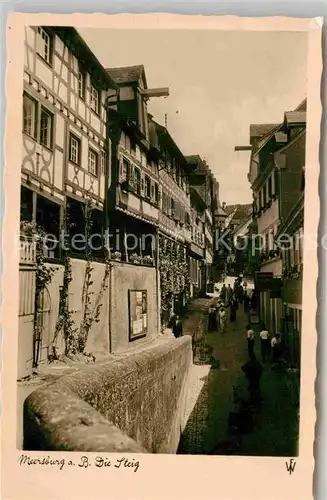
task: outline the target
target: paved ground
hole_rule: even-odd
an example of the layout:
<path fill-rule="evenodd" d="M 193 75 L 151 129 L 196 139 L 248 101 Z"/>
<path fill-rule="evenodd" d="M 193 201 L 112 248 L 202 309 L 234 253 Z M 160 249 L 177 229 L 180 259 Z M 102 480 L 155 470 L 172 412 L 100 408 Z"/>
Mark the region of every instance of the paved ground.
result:
<path fill-rule="evenodd" d="M 217 451 L 226 449 L 228 441 L 228 431 L 227 422 L 229 413 L 233 408 L 232 385 L 241 386 L 243 394 L 247 395 L 245 378 L 240 368 L 247 360 L 247 344 L 245 338 L 245 326 L 247 321 L 241 306 L 235 326 L 229 325 L 226 333 L 206 333 L 206 311 L 211 301 L 206 299 L 200 299 L 194 303 L 189 316 L 183 323 L 183 334 L 190 334 L 197 339 L 202 338 L 202 347 L 205 343 L 213 349 L 207 353 L 207 361 L 199 356 L 195 346 L 195 365 L 192 371 L 188 401 L 185 418 L 188 421 L 180 444 L 179 454 L 227 454 L 227 451 Z M 255 417 L 255 428 L 253 433 L 244 435 L 240 449 L 236 453 L 240 455 L 281 456 L 295 456 L 297 451 L 298 419 L 287 374 L 273 372 L 269 362 L 265 362 L 261 385 L 263 402 Z M 255 351 L 260 360 L 259 344 L 257 339 Z"/>

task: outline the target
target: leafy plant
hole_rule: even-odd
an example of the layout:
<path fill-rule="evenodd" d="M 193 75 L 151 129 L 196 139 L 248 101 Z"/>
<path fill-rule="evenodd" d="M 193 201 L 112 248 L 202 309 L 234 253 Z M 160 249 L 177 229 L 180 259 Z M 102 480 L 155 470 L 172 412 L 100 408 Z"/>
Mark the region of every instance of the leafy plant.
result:
<path fill-rule="evenodd" d="M 148 265 L 153 265 L 154 261 L 154 259 L 149 255 L 145 256 L 142 259 L 143 264 Z"/>
<path fill-rule="evenodd" d="M 130 262 L 135 264 L 139 264 L 141 261 L 141 257 L 136 253 L 134 253 L 129 256 L 129 258 Z"/>
<path fill-rule="evenodd" d="M 112 253 L 111 256 L 112 260 L 120 261 L 122 256 L 121 252 L 117 251 L 116 251 Z"/>
<path fill-rule="evenodd" d="M 46 264 L 45 260 L 46 238 L 46 234 L 43 229 L 35 223 L 30 221 L 21 221 L 20 226 L 20 231 L 21 235 L 27 237 L 30 244 L 35 246 L 35 286 L 34 307 L 33 330 L 34 339 L 36 347 L 33 358 L 33 366 L 34 368 L 38 367 L 40 346 L 42 341 L 42 323 L 41 319 L 42 311 L 42 298 L 46 288 L 51 282 L 53 275 L 59 269 L 56 267 L 52 267 Z"/>
<path fill-rule="evenodd" d="M 161 304 L 162 316 L 169 317 L 172 311 L 172 304 L 174 297 L 184 293 L 186 301 L 189 299 L 190 279 L 187 259 L 183 245 L 172 240 L 166 239 L 161 235 L 159 238 L 159 272 L 160 276 Z"/>
<path fill-rule="evenodd" d="M 108 286 L 107 283 L 111 267 L 108 250 L 105 247 L 105 268 L 104 273 L 99 290 L 92 306 L 92 297 L 94 294 L 91 289 L 94 282 L 92 278 L 94 269 L 92 265 L 92 254 L 91 249 L 88 244 L 90 232 L 92 227 L 91 217 L 93 208 L 90 200 L 87 200 L 85 207 L 85 231 L 86 235 L 85 262 L 85 267 L 81 298 L 82 309 L 81 320 L 77 326 L 73 318 L 74 311 L 70 310 L 68 298 L 70 285 L 73 279 L 69 247 L 66 244 L 64 252 L 64 270 L 63 285 L 60 291 L 60 297 L 59 314 L 55 330 L 52 355 L 53 359 L 58 359 L 56 351 L 56 344 L 60 331 L 64 331 L 65 349 L 65 356 L 70 357 L 80 353 L 84 353 L 90 330 L 93 324 L 99 322 L 103 296 Z M 66 213 L 63 220 L 66 228 L 72 225 L 70 223 Z"/>

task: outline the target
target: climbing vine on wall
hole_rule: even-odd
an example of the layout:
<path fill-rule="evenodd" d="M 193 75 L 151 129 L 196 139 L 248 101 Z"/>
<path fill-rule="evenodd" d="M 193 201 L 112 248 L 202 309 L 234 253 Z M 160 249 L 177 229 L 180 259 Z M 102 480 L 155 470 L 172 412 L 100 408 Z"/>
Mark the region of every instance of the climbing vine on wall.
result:
<path fill-rule="evenodd" d="M 60 332 L 63 332 L 65 345 L 65 356 L 71 356 L 78 353 L 77 331 L 78 332 L 73 320 L 73 315 L 74 311 L 70 310 L 69 305 L 69 288 L 73 279 L 72 274 L 72 267 L 69 253 L 70 249 L 66 241 L 62 248 L 62 254 L 64 267 L 63 272 L 63 283 L 59 293 L 59 307 L 58 316 L 55 328 L 54 337 L 52 343 L 52 351 L 50 354 L 49 359 L 59 359 L 57 351 L 57 343 Z M 63 227 L 67 230 L 71 225 L 66 211 L 64 215 Z"/>
<path fill-rule="evenodd" d="M 29 244 L 34 245 L 35 251 L 35 287 L 34 308 L 33 329 L 35 349 L 34 348 L 33 365 L 35 369 L 38 366 L 40 349 L 42 341 L 42 322 L 41 318 L 42 312 L 42 305 L 43 295 L 47 287 L 51 282 L 53 275 L 59 269 L 56 267 L 50 266 L 46 264 L 46 259 L 45 255 L 47 240 L 46 234 L 42 228 L 33 222 L 25 221 L 21 221 L 20 230 L 21 238 Z"/>
<path fill-rule="evenodd" d="M 174 241 L 165 238 L 161 236 L 159 238 L 159 268 L 160 278 L 161 300 L 161 309 L 162 315 L 168 316 L 172 311 L 172 304 L 174 297 L 183 294 L 187 301 L 189 297 L 190 278 L 185 249 L 183 245 Z"/>
<path fill-rule="evenodd" d="M 54 335 L 53 348 L 53 358 L 58 359 L 56 351 L 56 345 L 60 331 L 63 331 L 65 343 L 65 354 L 68 358 L 83 353 L 84 355 L 90 330 L 93 324 L 99 322 L 100 315 L 103 297 L 108 285 L 108 279 L 110 271 L 110 262 L 108 249 L 104 247 L 105 261 L 105 268 L 103 277 L 100 284 L 100 287 L 93 301 L 92 300 L 94 293 L 92 287 L 94 283 L 93 276 L 94 268 L 92 265 L 93 256 L 92 249 L 89 244 L 92 227 L 92 213 L 93 207 L 91 201 L 87 199 L 84 209 L 85 233 L 85 239 L 86 243 L 84 252 L 85 266 L 81 296 L 81 319 L 78 325 L 74 319 L 74 314 L 78 311 L 74 311 L 69 308 L 69 293 L 70 285 L 73 280 L 70 254 L 71 250 L 67 244 L 63 248 L 64 268 L 63 285 L 60 291 L 60 296 L 59 313 Z M 65 212 L 64 221 L 64 228 L 69 229 L 74 225 Z"/>
<path fill-rule="evenodd" d="M 89 332 L 94 322 L 99 322 L 102 301 L 104 293 L 108 286 L 107 283 L 110 271 L 109 250 L 104 246 L 105 260 L 105 267 L 103 279 L 102 279 L 99 290 L 92 306 L 92 297 L 95 293 L 90 290 L 94 282 L 92 276 L 94 269 L 92 266 L 92 250 L 89 245 L 90 237 L 92 229 L 92 212 L 93 208 L 91 200 L 87 200 L 85 207 L 85 221 L 86 241 L 87 241 L 85 254 L 86 258 L 86 263 L 82 293 L 82 318 L 79 329 L 78 341 L 79 351 L 83 352 L 86 346 Z"/>

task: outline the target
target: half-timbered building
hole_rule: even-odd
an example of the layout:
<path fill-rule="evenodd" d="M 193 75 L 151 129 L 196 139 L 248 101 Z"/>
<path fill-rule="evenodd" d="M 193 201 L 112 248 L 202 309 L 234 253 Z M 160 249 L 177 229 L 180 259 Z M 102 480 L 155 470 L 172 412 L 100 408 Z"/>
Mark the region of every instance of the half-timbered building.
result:
<path fill-rule="evenodd" d="M 81 295 L 85 273 L 85 259 L 80 259 L 81 253 L 85 253 L 85 242 L 79 238 L 85 236 L 85 208 L 90 200 L 93 207 L 92 219 L 97 226 L 93 230 L 102 235 L 107 188 L 110 171 L 110 144 L 106 126 L 107 120 L 106 99 L 115 89 L 115 84 L 75 29 L 70 27 L 26 26 L 24 43 L 25 53 L 23 73 L 22 119 L 21 204 L 21 232 L 28 228 L 37 227 L 48 235 L 47 244 L 43 251 L 47 260 L 41 265 L 55 269 L 52 279 L 43 290 L 37 301 L 36 284 L 38 272 L 34 240 L 30 238 L 26 241 L 26 232 L 21 247 L 19 267 L 20 285 L 19 324 L 19 356 L 18 377 L 30 375 L 33 369 L 42 361 L 46 361 L 52 352 L 55 328 L 58 320 L 64 271 L 62 258 L 63 240 L 60 236 L 61 230 L 73 236 L 79 233 L 80 237 L 74 242 L 70 237 L 71 277 L 67 307 L 73 310 L 72 319 L 77 328 L 83 317 L 83 299 Z M 104 306 L 97 321 L 90 330 L 88 348 L 109 350 L 108 319 L 108 292 L 101 290 L 104 272 L 104 263 L 94 263 L 92 271 L 92 297 L 103 296 Z M 58 348 L 60 352 L 65 352 L 64 338 L 61 334 Z"/>
<path fill-rule="evenodd" d="M 112 237 L 111 253 L 114 258 L 136 264 L 144 264 L 153 265 L 155 261 L 156 240 L 161 194 L 159 182 L 159 152 L 153 148 L 149 139 L 149 123 L 147 109 L 147 102 L 149 98 L 168 94 L 168 89 L 148 89 L 144 68 L 141 64 L 137 66 L 107 69 L 108 73 L 119 87 L 119 92 L 110 101 L 110 133 L 112 140 L 112 158 L 111 181 L 109 188 L 109 224 Z"/>
<path fill-rule="evenodd" d="M 107 117 L 106 102 L 107 96 L 116 86 L 110 77 L 75 29 L 70 27 L 26 26 L 25 32 L 24 92 L 23 99 L 23 145 L 22 160 L 21 219 L 33 221 L 58 238 L 65 206 L 70 214 L 75 230 L 83 233 L 83 205 L 88 198 L 98 210 L 100 220 L 106 196 L 106 177 L 110 169 L 108 150 L 110 146 L 106 132 L 106 121 Z"/>

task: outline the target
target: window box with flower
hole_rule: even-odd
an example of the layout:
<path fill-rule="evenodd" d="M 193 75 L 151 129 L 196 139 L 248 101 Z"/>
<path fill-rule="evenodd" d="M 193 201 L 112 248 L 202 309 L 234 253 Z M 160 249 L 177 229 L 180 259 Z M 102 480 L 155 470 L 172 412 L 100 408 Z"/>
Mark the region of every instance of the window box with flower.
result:
<path fill-rule="evenodd" d="M 150 255 L 147 255 L 142 258 L 142 264 L 145 265 L 149 266 L 153 266 L 154 262 L 153 256 L 152 258 Z"/>
<path fill-rule="evenodd" d="M 111 254 L 111 256 L 112 260 L 117 261 L 121 261 L 122 254 L 120 253 L 122 252 L 116 251 Z"/>
<path fill-rule="evenodd" d="M 141 264 L 141 258 L 138 254 L 134 253 L 129 256 L 129 261 L 134 264 Z"/>

